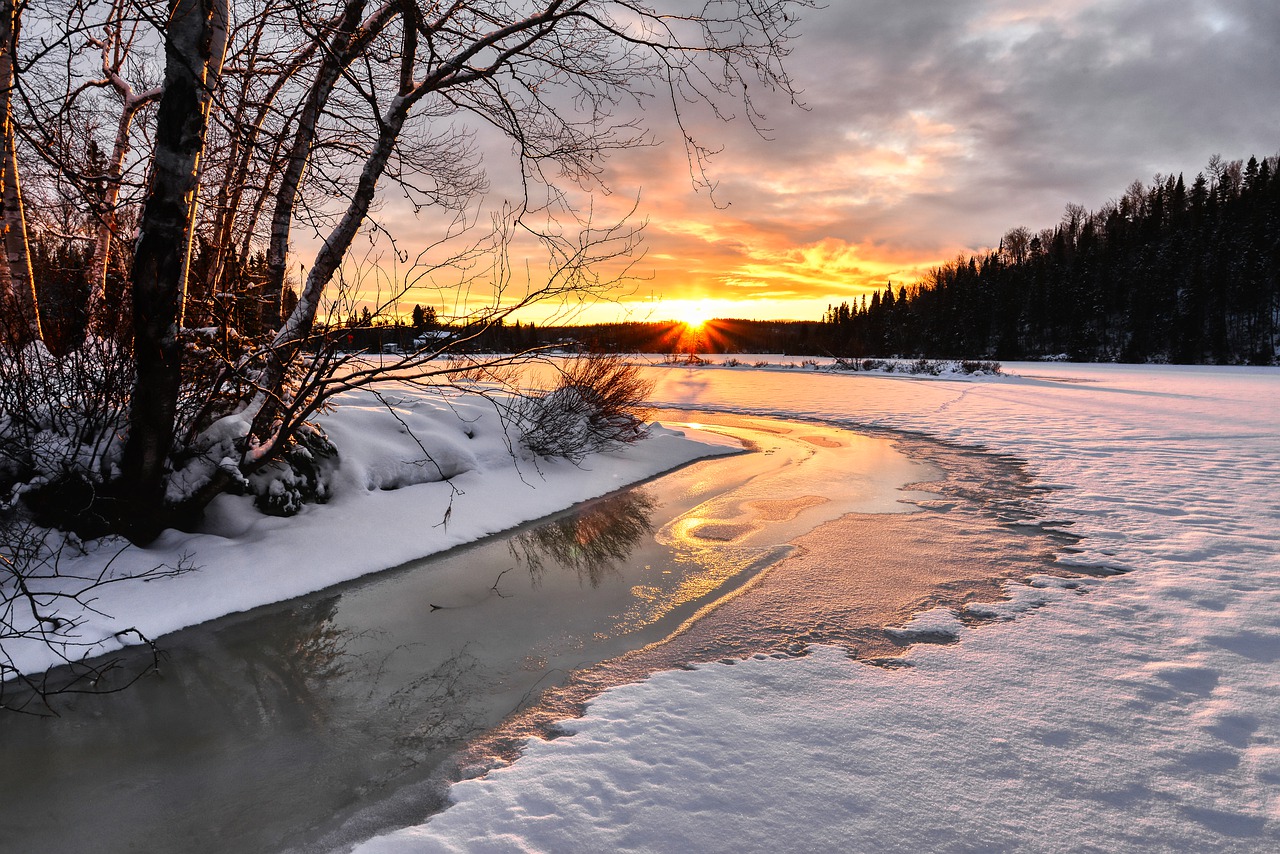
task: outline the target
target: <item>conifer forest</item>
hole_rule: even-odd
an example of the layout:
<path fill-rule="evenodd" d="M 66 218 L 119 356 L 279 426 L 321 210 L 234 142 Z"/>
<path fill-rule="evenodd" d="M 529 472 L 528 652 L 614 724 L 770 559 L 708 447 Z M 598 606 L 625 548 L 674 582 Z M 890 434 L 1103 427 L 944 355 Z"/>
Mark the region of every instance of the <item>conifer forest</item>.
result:
<path fill-rule="evenodd" d="M 829 307 L 823 321 L 822 343 L 837 356 L 901 355 L 987 357 L 1010 360 L 1057 357 L 1080 361 L 1276 364 L 1280 318 L 1280 182 L 1276 157 L 1229 161 L 1217 157 L 1187 185 L 1182 176 L 1157 176 L 1149 187 L 1135 180 L 1120 198 L 1091 213 L 1076 204 L 1068 205 L 1059 224 L 1035 233 L 1024 227 L 1008 230 L 995 250 L 956 259 L 911 286 L 893 286 L 856 302 Z"/>

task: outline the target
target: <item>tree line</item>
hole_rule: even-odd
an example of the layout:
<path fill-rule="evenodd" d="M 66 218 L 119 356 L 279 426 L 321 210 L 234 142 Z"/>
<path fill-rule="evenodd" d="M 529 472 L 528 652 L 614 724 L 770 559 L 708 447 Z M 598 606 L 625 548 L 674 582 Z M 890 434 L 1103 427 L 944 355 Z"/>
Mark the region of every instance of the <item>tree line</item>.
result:
<path fill-rule="evenodd" d="M 535 328 L 525 327 L 538 346 L 606 353 L 703 354 L 756 353 L 810 354 L 824 352 L 823 326 L 815 321 L 773 321 L 721 318 L 707 321 L 701 328 L 693 329 L 678 321 L 625 321 L 587 325 L 561 325 L 545 324 Z"/>
<path fill-rule="evenodd" d="M 1064 356 L 1079 361 L 1276 364 L 1280 345 L 1280 158 L 1225 161 L 1216 155 L 1188 186 L 1182 177 L 1156 175 L 1149 187 L 1135 180 L 1121 197 L 1092 212 L 1077 204 L 1068 205 L 1058 225 L 1034 233 L 1022 226 L 1008 231 L 994 250 L 959 258 L 934 270 L 914 285 L 887 288 L 855 302 L 829 307 L 822 320 L 821 345 L 836 356 L 983 357 L 1010 360 Z"/>
<path fill-rule="evenodd" d="M 1058 225 L 1035 232 L 1021 226 L 1008 231 L 994 250 L 957 258 L 910 285 L 891 284 L 852 303 L 829 306 L 820 321 L 764 321 L 716 319 L 695 333 L 678 323 L 633 322 L 538 329 L 537 342 L 548 345 L 568 341 L 603 351 L 671 353 L 775 353 L 860 358 L 885 356 L 1014 360 L 1064 357 L 1079 361 L 1277 364 L 1280 348 L 1280 157 L 1227 161 L 1216 155 L 1188 186 L 1183 176 L 1156 176 L 1149 187 L 1135 180 L 1120 198 L 1091 213 L 1079 204 L 1068 204 Z"/>

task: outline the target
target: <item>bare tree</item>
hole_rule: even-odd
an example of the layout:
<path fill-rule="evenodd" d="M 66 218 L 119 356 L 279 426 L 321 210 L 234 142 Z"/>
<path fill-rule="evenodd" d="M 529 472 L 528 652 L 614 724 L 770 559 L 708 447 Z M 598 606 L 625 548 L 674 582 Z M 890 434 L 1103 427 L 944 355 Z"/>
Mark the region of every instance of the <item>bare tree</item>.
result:
<path fill-rule="evenodd" d="M 694 188 L 710 188 L 706 148 L 692 131 L 691 109 L 727 120 L 735 111 L 762 128 L 751 93 L 762 87 L 792 92 L 783 64 L 799 9 L 812 0 L 711 0 L 694 13 L 676 0 L 668 12 L 634 0 L 180 0 L 52 0 L 42 7 L 0 0 L 0 113 L 8 272 L 0 276 L 5 316 L 23 323 L 0 332 L 0 706 L 37 700 L 52 691 L 111 688 L 110 664 L 85 660 L 97 648 L 78 646 L 76 624 L 103 585 L 129 580 L 110 573 L 75 579 L 64 574 L 58 525 L 90 538 L 116 532 L 140 543 L 195 514 L 226 489 L 247 489 L 264 469 L 334 450 L 311 419 L 340 394 L 389 379 L 461 389 L 468 378 L 505 379 L 504 369 L 534 354 L 471 354 L 487 330 L 537 302 L 578 307 L 629 281 L 640 253 L 635 211 L 605 218 L 594 203 L 610 153 L 652 143 L 637 106 L 656 100 L 675 112 Z M 559 385 L 504 410 L 523 436 L 523 452 L 572 458 L 642 436 L 638 410 L 645 389 L 632 368 L 604 359 L 568 366 Z M 19 144 L 25 188 L 35 217 L 35 240 L 51 238 L 89 250 L 82 297 L 90 312 L 89 334 L 64 349 L 27 346 L 41 337 L 18 184 Z M 406 293 L 435 288 L 442 335 L 398 357 L 374 360 L 339 348 L 347 315 L 394 319 Z M 435 238 L 410 255 L 379 208 L 392 196 L 440 224 Z M 489 204 L 481 132 L 509 141 L 516 182 L 510 193 Z M 5 650 L 45 643 L 69 665 L 63 682 L 25 678 Z M 18 23 L 23 14 L 42 14 L 51 35 L 18 53 Z M 191 287 L 207 302 L 240 306 L 220 314 L 194 302 Z M 320 242 L 310 257 L 291 245 L 303 234 Z M 99 322 L 108 310 L 125 319 L 121 327 Z M 186 570 L 159 567 L 144 577 Z"/>
<path fill-rule="evenodd" d="M 3 266 L 0 270 L 0 295 L 8 305 L 10 333 L 20 343 L 43 339 L 29 253 L 25 212 L 20 187 L 12 104 L 12 94 L 15 82 L 15 59 L 20 27 L 19 5 L 17 0 L 0 0 L 0 185 L 0 202 L 2 209 L 0 216 L 0 229 L 3 233 Z"/>
<path fill-rule="evenodd" d="M 121 524 L 140 527 L 138 537 L 147 538 L 158 532 L 155 521 L 158 508 L 163 506 L 166 468 L 174 437 L 182 373 L 182 345 L 179 334 L 199 172 L 208 112 L 221 70 L 227 30 L 227 0 L 172 0 L 166 30 L 166 68 L 163 94 L 158 106 L 156 150 L 153 156 L 150 185 L 133 258 L 132 287 L 135 384 L 132 392 L 128 437 L 122 453 L 118 495 L 122 502 Z"/>
<path fill-rule="evenodd" d="M 270 227 L 267 255 L 267 280 L 262 319 L 273 329 L 282 320 L 281 309 L 290 238 L 302 179 L 320 131 L 322 115 L 342 77 L 352 63 L 366 52 L 406 5 L 388 2 L 377 7 L 367 19 L 363 16 L 369 0 L 347 0 L 336 20 L 328 27 L 317 27 L 317 36 L 324 37 L 326 29 L 331 29 L 323 56 L 296 121 L 292 141 L 285 156 L 283 172 L 279 181 Z M 416 36 L 416 28 L 405 26 L 403 30 Z M 398 128 L 392 133 L 394 138 L 400 133 Z"/>
<path fill-rule="evenodd" d="M 1078 203 L 1069 203 L 1065 206 L 1061 221 L 1060 226 L 1070 245 L 1074 245 L 1079 236 L 1088 216 L 1088 211 L 1084 206 Z"/>
<path fill-rule="evenodd" d="M 1032 234 L 1029 229 L 1020 226 L 1009 230 L 1003 237 L 1000 244 L 1001 253 L 1012 263 L 1019 264 L 1026 260 L 1030 249 Z"/>
<path fill-rule="evenodd" d="M 67 36 L 23 65 L 43 92 L 24 101 L 31 117 L 60 90 L 57 120 L 19 129 L 53 176 L 40 191 L 52 200 L 71 192 L 89 224 L 66 237 L 91 244 L 89 306 L 99 304 L 113 254 L 127 270 L 131 322 L 106 349 L 129 357 L 129 371 L 111 370 L 111 388 L 126 383 L 127 424 L 91 454 L 80 479 L 93 484 L 99 513 L 140 542 L 316 435 L 308 420 L 337 394 L 387 378 L 446 384 L 470 366 L 437 358 L 467 348 L 488 328 L 539 300 L 578 305 L 629 279 L 640 232 L 627 218 L 604 220 L 591 203 L 610 153 L 652 143 L 637 105 L 656 100 L 675 112 L 695 188 L 710 187 L 706 148 L 692 131 L 691 110 L 726 119 L 736 112 L 762 128 L 752 93 L 764 87 L 792 91 L 783 64 L 799 10 L 812 0 L 711 0 L 695 12 L 673 0 L 670 11 L 632 0 L 452 0 L 440 4 L 412 0 L 170 0 L 162 12 L 148 0 L 115 0 L 103 7 L 67 0 L 74 8 Z M 397 359 L 371 363 L 339 350 L 339 321 L 360 310 L 392 319 L 410 288 L 434 287 L 447 336 Z M 477 132 L 509 139 L 518 183 L 513 197 L 480 213 L 490 185 Z M 394 194 L 416 213 L 438 218 L 440 237 L 414 256 L 406 253 L 379 207 Z M 75 160 L 73 139 L 89 139 L 109 153 L 97 171 Z M 119 190 L 143 171 L 149 176 L 144 201 L 137 206 Z M 293 245 L 301 234 L 319 241 L 314 257 L 299 256 Z M 247 309 L 215 312 L 193 302 L 189 288 L 210 305 L 231 301 Z M 349 287 L 362 276 L 381 279 L 376 296 Z M 35 463 L 15 462 L 6 478 L 28 477 Z M 117 239 L 125 222 L 138 224 L 133 245 Z M 152 45 L 164 44 L 163 72 L 149 60 Z M 477 365 L 488 370 L 513 357 L 485 357 Z M 200 322 L 186 329 L 186 309 Z"/>
<path fill-rule="evenodd" d="M 294 107 L 288 116 L 278 116 L 278 100 L 293 93 L 290 88 L 324 46 L 321 40 L 305 37 L 299 42 L 281 44 L 277 33 L 282 5 L 268 2 L 229 36 L 231 53 L 224 68 L 223 112 L 215 114 L 212 135 L 225 137 L 224 150 L 205 160 L 214 168 L 206 171 L 219 177 L 211 204 L 211 221 L 208 228 L 209 268 L 204 272 L 206 288 L 213 294 L 226 294 L 233 290 L 232 272 L 246 267 L 256 232 L 256 224 L 270 198 L 273 173 L 278 173 L 283 160 L 284 134 L 274 132 L 274 124 L 314 125 Z M 246 324 L 248 332 L 278 326 L 286 275 L 282 262 L 274 299 L 262 295 L 256 309 L 262 316 L 261 322 Z M 273 153 L 263 157 L 258 149 L 265 143 Z"/>
<path fill-rule="evenodd" d="M 90 318 L 99 318 L 102 313 L 100 307 L 106 295 L 106 282 L 112 244 L 120 229 L 118 211 L 125 168 L 132 149 L 132 130 L 134 121 L 140 111 L 158 101 L 162 91 L 161 87 L 153 86 L 138 90 L 124 77 L 124 66 L 136 38 L 139 22 L 125 20 L 125 0 L 114 0 L 100 35 L 90 35 L 88 45 L 99 50 L 102 76 L 91 83 L 110 88 L 120 101 L 120 111 L 103 181 L 103 191 L 97 214 L 98 220 L 89 275 L 89 291 Z"/>

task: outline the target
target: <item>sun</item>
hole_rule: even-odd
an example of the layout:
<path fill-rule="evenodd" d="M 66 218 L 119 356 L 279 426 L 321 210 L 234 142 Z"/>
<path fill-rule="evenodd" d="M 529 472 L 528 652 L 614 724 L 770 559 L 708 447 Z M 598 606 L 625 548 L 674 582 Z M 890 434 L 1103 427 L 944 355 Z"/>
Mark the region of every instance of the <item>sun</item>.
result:
<path fill-rule="evenodd" d="M 678 318 L 684 325 L 692 330 L 700 329 L 711 317 L 711 309 L 706 303 L 699 301 L 691 301 L 681 306 Z"/>

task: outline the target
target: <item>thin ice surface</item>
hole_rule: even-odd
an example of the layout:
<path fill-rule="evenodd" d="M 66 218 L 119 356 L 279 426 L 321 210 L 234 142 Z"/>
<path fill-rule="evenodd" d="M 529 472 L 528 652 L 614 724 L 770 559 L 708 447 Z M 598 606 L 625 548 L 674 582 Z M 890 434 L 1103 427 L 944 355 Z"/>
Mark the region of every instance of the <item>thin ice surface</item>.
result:
<path fill-rule="evenodd" d="M 955 632 L 956 645 L 914 647 L 902 669 L 869 668 L 823 646 L 800 660 L 756 660 L 667 673 L 605 693 L 564 739 L 531 742 L 523 759 L 453 788 L 454 806 L 423 825 L 376 839 L 356 849 L 363 854 L 410 851 L 729 850 L 1174 850 L 1261 851 L 1280 846 L 1280 514 L 1273 490 L 1280 465 L 1280 370 L 1098 366 L 1013 365 L 1020 377 L 967 381 L 815 374 L 811 372 L 662 369 L 656 397 L 666 403 L 815 417 L 913 431 L 1022 457 L 1042 480 L 1057 487 L 1044 501 L 1052 520 L 1085 537 L 1061 562 L 1098 573 L 1133 570 L 1117 577 L 1067 580 L 1041 575 L 1010 586 L 1010 601 L 971 608 L 985 617 L 1016 619 L 968 629 L 944 613 L 930 613 L 906 629 Z"/>

